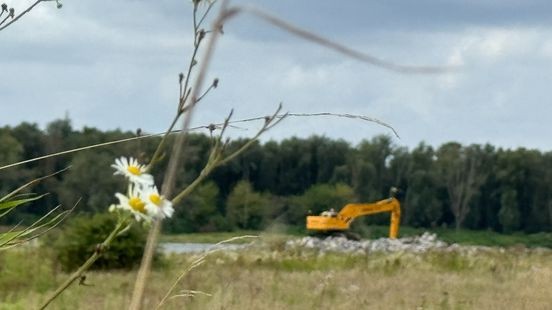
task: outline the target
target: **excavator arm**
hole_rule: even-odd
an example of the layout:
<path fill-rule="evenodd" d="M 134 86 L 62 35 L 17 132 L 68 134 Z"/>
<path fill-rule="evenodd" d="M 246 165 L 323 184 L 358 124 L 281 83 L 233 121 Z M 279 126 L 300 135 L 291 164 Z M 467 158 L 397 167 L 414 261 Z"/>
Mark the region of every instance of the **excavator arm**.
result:
<path fill-rule="evenodd" d="M 351 203 L 342 208 L 340 212 L 331 216 L 326 215 L 322 216 L 307 216 L 307 229 L 319 231 L 341 231 L 348 230 L 352 221 L 358 217 L 385 212 L 391 212 L 391 217 L 389 238 L 393 239 L 397 238 L 400 222 L 400 217 L 401 213 L 399 201 L 396 198 L 393 197 L 372 203 Z"/>

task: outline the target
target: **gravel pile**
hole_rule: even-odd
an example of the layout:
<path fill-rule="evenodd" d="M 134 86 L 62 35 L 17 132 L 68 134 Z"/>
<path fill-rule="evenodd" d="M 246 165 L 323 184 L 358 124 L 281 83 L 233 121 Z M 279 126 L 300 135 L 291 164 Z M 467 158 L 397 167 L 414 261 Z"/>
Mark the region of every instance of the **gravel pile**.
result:
<path fill-rule="evenodd" d="M 290 240 L 286 242 L 286 248 L 291 249 L 306 248 L 319 250 L 323 252 L 327 251 L 352 253 L 356 252 L 360 253 L 381 252 L 395 252 L 404 251 L 418 253 L 425 252 L 429 250 L 440 249 L 454 249 L 459 246 L 455 244 L 451 245 L 437 239 L 437 235 L 426 232 L 419 236 L 394 239 L 382 238 L 374 240 L 366 240 L 356 241 L 347 239 L 343 237 L 328 237 L 324 239 L 313 237 L 306 237 L 298 239 Z"/>

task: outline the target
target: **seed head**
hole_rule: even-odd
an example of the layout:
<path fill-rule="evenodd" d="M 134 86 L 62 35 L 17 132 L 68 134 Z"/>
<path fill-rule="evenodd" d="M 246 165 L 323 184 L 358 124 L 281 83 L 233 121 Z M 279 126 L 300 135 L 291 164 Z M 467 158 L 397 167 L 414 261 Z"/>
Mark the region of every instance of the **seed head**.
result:
<path fill-rule="evenodd" d="M 200 41 L 205 38 L 206 33 L 204 29 L 200 29 L 198 33 L 198 40 Z"/>
<path fill-rule="evenodd" d="M 212 85 L 213 85 L 214 88 L 217 88 L 218 87 L 219 79 L 217 78 L 215 78 Z"/>
<path fill-rule="evenodd" d="M 2 12 L 8 11 L 8 7 L 7 4 L 3 3 L 1 6 Z"/>

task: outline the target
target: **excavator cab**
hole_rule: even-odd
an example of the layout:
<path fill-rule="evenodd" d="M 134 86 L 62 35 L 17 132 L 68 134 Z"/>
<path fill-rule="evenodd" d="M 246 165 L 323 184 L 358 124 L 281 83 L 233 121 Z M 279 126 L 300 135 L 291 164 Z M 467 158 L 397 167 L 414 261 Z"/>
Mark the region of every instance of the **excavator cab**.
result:
<path fill-rule="evenodd" d="M 320 216 L 325 217 L 337 217 L 337 213 L 334 208 L 330 208 L 330 210 L 324 211 L 320 214 Z"/>

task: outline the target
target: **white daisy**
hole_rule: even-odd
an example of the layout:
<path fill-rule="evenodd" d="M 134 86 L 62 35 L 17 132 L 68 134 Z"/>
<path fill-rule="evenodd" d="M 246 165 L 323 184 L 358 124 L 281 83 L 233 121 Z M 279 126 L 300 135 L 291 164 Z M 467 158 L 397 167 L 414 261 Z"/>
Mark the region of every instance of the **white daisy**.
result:
<path fill-rule="evenodd" d="M 116 170 L 114 175 L 122 175 L 129 179 L 133 183 L 142 186 L 150 186 L 154 184 L 154 180 L 152 175 L 146 173 L 146 167 L 138 163 L 136 159 L 131 157 L 127 159 L 126 157 L 121 157 L 116 159 L 114 164 L 110 165 Z"/>
<path fill-rule="evenodd" d="M 137 221 L 145 220 L 146 221 L 151 221 L 152 215 L 147 213 L 146 206 L 146 202 L 141 198 L 142 194 L 136 186 L 129 186 L 127 197 L 119 192 L 114 195 L 119 199 L 119 205 L 115 205 L 114 208 L 119 208 L 131 212 L 134 216 Z"/>
<path fill-rule="evenodd" d="M 174 211 L 172 204 L 169 200 L 165 199 L 165 197 L 160 195 L 156 187 L 152 186 L 153 187 L 144 188 L 142 192 L 142 200 L 145 201 L 146 205 L 145 207 L 149 215 L 160 218 L 169 218 L 173 215 Z"/>
<path fill-rule="evenodd" d="M 122 208 L 121 205 L 117 205 L 113 204 L 111 205 L 110 205 L 108 209 L 110 213 L 111 212 L 115 212 L 117 209 L 121 209 Z"/>

